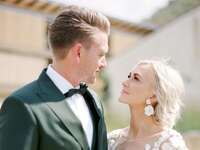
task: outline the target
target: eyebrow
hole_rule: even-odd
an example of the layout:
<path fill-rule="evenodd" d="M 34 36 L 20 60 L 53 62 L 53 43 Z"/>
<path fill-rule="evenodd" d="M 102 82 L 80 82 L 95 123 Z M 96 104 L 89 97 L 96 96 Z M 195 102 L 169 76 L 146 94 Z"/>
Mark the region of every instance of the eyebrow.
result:
<path fill-rule="evenodd" d="M 101 56 L 108 54 L 104 52 L 101 52 L 100 55 L 103 55 Z"/>
<path fill-rule="evenodd" d="M 131 72 L 129 72 L 128 77 L 129 79 L 131 76 Z"/>
<path fill-rule="evenodd" d="M 99 56 L 100 55 L 106 55 L 108 52 L 103 51 L 105 50 L 100 50 Z"/>

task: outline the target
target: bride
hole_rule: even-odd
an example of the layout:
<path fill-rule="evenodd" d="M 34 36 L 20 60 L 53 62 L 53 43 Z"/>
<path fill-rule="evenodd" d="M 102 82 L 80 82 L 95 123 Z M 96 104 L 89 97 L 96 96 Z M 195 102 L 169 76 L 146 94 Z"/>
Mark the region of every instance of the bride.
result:
<path fill-rule="evenodd" d="M 165 63 L 160 61 L 154 60 L 144 60 L 139 62 L 128 76 L 127 80 L 123 82 L 123 88 L 119 100 L 121 102 L 129 105 L 130 113 L 130 123 L 129 127 L 121 129 L 115 130 L 108 134 L 108 149 L 111 150 L 187 150 L 187 148 L 181 134 L 176 131 L 172 128 L 174 125 L 180 114 L 180 109 L 182 105 L 181 97 L 184 91 L 184 87 L 182 79 L 178 72 L 174 69 Z"/>

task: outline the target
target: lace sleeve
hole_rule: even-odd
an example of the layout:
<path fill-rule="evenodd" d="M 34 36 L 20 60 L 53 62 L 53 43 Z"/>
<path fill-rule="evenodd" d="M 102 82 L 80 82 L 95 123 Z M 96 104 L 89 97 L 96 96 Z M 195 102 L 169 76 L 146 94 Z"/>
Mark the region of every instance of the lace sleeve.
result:
<path fill-rule="evenodd" d="M 107 134 L 109 135 L 107 135 L 108 141 L 108 150 L 114 150 L 117 144 L 116 145 L 118 138 L 119 140 L 120 133 L 120 129 L 116 130 L 115 130 Z"/>
<path fill-rule="evenodd" d="M 126 133 L 128 128 L 124 128 L 122 129 L 118 129 L 113 131 L 108 134 L 108 150 L 115 150 L 118 145 L 122 143 L 123 143 L 123 142 L 125 139 Z"/>
<path fill-rule="evenodd" d="M 179 134 L 171 136 L 161 144 L 161 150 L 188 150 L 188 148 L 187 148 L 185 143 L 181 135 Z"/>

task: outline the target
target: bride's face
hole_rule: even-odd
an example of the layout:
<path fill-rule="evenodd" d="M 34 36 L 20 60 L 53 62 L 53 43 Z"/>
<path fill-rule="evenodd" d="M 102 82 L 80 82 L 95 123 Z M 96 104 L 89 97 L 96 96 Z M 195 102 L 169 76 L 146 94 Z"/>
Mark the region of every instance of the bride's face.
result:
<path fill-rule="evenodd" d="M 121 94 L 119 100 L 120 102 L 125 103 L 131 105 L 145 105 L 145 100 L 153 96 L 155 92 L 154 93 L 155 85 L 155 74 L 153 70 L 153 67 L 149 64 L 139 64 L 135 66 L 135 67 L 130 73 L 128 76 L 128 79 L 122 83 L 122 87 Z"/>

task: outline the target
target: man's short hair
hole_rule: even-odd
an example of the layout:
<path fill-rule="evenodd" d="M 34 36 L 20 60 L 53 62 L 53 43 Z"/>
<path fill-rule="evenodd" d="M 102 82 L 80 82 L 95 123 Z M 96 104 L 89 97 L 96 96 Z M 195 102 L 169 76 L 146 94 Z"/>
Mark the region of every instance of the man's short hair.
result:
<path fill-rule="evenodd" d="M 61 58 L 65 57 L 67 53 L 66 49 L 71 47 L 76 42 L 80 42 L 83 44 L 91 44 L 88 42 L 91 42 L 92 38 L 92 34 L 96 31 L 100 31 L 104 32 L 108 35 L 109 35 L 110 29 L 110 23 L 108 19 L 103 15 L 100 13 L 90 9 L 72 5 L 69 6 L 65 7 L 61 13 L 57 16 L 51 25 L 49 25 L 48 31 L 49 45 L 55 55 Z"/>

